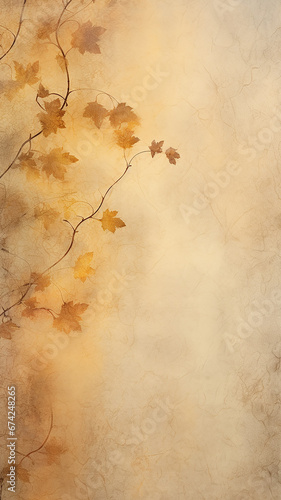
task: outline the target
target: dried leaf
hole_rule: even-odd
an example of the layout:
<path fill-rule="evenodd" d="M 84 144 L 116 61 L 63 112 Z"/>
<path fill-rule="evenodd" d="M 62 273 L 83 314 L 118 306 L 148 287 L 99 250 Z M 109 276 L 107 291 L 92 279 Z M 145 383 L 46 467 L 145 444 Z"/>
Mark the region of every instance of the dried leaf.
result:
<path fill-rule="evenodd" d="M 34 297 L 30 297 L 32 298 L 28 299 L 22 303 L 25 305 L 25 309 L 22 312 L 22 316 L 32 318 L 35 316 L 35 312 L 37 311 L 37 305 L 39 304 L 36 298 Z"/>
<path fill-rule="evenodd" d="M 151 146 L 149 146 L 151 153 L 153 159 L 155 155 L 157 153 L 162 153 L 162 147 L 164 143 L 164 141 L 156 142 L 154 139 L 151 144 Z"/>
<path fill-rule="evenodd" d="M 109 115 L 110 117 L 110 121 L 111 125 L 115 128 L 117 128 L 123 124 L 121 123 L 129 123 L 135 125 L 139 124 L 139 119 L 136 114 L 132 111 L 133 108 L 129 106 L 124 103 L 119 103 L 114 109 L 110 111 Z"/>
<path fill-rule="evenodd" d="M 86 117 L 91 118 L 94 122 L 97 128 L 101 129 L 100 128 L 102 124 L 104 119 L 108 116 L 109 112 L 107 111 L 105 107 L 95 101 L 96 102 L 90 102 L 85 109 L 83 116 Z"/>
<path fill-rule="evenodd" d="M 35 218 L 38 218 L 42 220 L 45 229 L 47 230 L 49 229 L 51 225 L 55 223 L 60 215 L 60 213 L 53 208 L 48 204 L 43 202 L 42 206 L 36 206 L 34 210 L 34 214 Z"/>
<path fill-rule="evenodd" d="M 65 128 L 64 120 L 63 122 L 62 118 L 66 112 L 61 109 L 60 98 L 58 98 L 50 102 L 45 102 L 45 106 L 46 112 L 41 112 L 37 115 L 41 123 L 43 130 L 43 135 L 47 137 L 52 133 L 56 133 L 59 128 Z"/>
<path fill-rule="evenodd" d="M 45 155 L 39 157 L 39 159 L 42 163 L 42 169 L 46 174 L 49 178 L 52 174 L 56 179 L 63 180 L 66 172 L 67 172 L 65 165 L 69 165 L 78 161 L 78 160 L 75 156 L 71 155 L 67 152 L 63 152 L 63 147 L 59 148 L 55 148 Z"/>
<path fill-rule="evenodd" d="M 98 45 L 99 40 L 101 35 L 107 30 L 102 27 L 92 25 L 91 21 L 87 21 L 87 22 L 81 25 L 72 35 L 72 47 L 77 48 L 81 54 L 84 54 L 86 51 L 91 53 L 100 54 L 100 49 Z"/>
<path fill-rule="evenodd" d="M 169 160 L 170 164 L 176 164 L 176 159 L 179 159 L 180 157 L 180 156 L 177 152 L 177 150 L 171 147 L 168 149 L 167 149 L 165 153 L 167 157 Z"/>
<path fill-rule="evenodd" d="M 50 18 L 41 21 L 41 25 L 37 31 L 37 38 L 42 39 L 40 40 L 48 39 L 53 32 L 55 32 L 57 26 L 57 22 L 56 18 Z"/>
<path fill-rule="evenodd" d="M 90 265 L 92 261 L 93 257 L 93 252 L 89 252 L 79 257 L 76 262 L 74 268 L 74 278 L 79 279 L 83 282 L 90 276 L 95 274 L 95 271 Z"/>
<path fill-rule="evenodd" d="M 116 229 L 116 228 L 120 228 L 126 226 L 126 224 L 119 218 L 114 217 L 116 216 L 118 212 L 116 211 L 109 211 L 108 209 L 103 213 L 103 217 L 99 220 L 101 221 L 103 230 L 108 230 L 113 233 L 115 233 Z"/>
<path fill-rule="evenodd" d="M 9 339 L 9 341 L 12 337 L 12 334 L 15 329 L 19 328 L 16 324 L 11 321 L 7 321 L 9 322 L 3 323 L 0 326 L 0 337 L 5 339 Z"/>
<path fill-rule="evenodd" d="M 49 96 L 49 92 L 40 82 L 39 88 L 37 93 L 38 97 L 42 98 L 46 98 L 45 97 Z"/>
<path fill-rule="evenodd" d="M 26 84 L 31 85 L 32 85 L 38 82 L 38 77 L 36 76 L 39 70 L 39 61 L 37 61 L 33 64 L 29 63 L 26 68 L 21 64 L 14 60 L 14 64 L 16 73 L 16 81 L 20 83 L 21 88 L 23 88 Z"/>
<path fill-rule="evenodd" d="M 88 304 L 80 303 L 75 304 L 72 301 L 65 303 L 61 306 L 61 310 L 59 316 L 53 320 L 53 327 L 68 334 L 72 331 L 81 331 L 81 327 L 80 322 L 82 320 L 81 315 L 88 307 Z"/>
<path fill-rule="evenodd" d="M 57 438 L 52 438 L 45 446 L 45 450 L 47 454 L 47 461 L 50 466 L 53 463 L 58 463 L 59 461 L 60 456 L 66 452 L 67 450 Z"/>
<path fill-rule="evenodd" d="M 140 140 L 139 138 L 133 135 L 135 133 L 130 128 L 126 128 L 126 129 L 117 130 L 115 131 L 116 139 L 116 144 L 124 149 L 128 149 L 130 148 Z"/>
<path fill-rule="evenodd" d="M 48 275 L 44 275 L 34 272 L 31 275 L 31 280 L 35 285 L 36 283 L 35 291 L 44 291 L 51 283 L 50 278 Z"/>
<path fill-rule="evenodd" d="M 22 153 L 19 157 L 17 162 L 15 163 L 15 167 L 19 166 L 20 168 L 21 169 L 25 171 L 28 180 L 35 180 L 39 178 L 40 176 L 40 170 L 37 168 L 35 160 L 33 159 L 34 153 L 31 151 L 27 153 Z"/>

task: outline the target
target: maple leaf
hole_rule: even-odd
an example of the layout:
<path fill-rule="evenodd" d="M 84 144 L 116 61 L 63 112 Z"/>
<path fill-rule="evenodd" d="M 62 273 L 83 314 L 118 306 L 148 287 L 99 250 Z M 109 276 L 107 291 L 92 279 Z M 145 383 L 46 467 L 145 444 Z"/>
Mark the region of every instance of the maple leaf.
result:
<path fill-rule="evenodd" d="M 40 176 L 40 172 L 36 165 L 36 163 L 34 159 L 33 158 L 34 153 L 31 151 L 27 152 L 29 153 L 23 153 L 19 156 L 18 161 L 19 163 L 15 163 L 15 167 L 18 166 L 23 170 L 24 170 L 28 179 L 31 180 L 38 179 Z"/>
<path fill-rule="evenodd" d="M 15 329 L 19 328 L 16 324 L 11 321 L 7 321 L 9 322 L 3 323 L 0 326 L 0 337 L 5 339 L 9 339 L 9 341 L 12 337 L 12 335 L 11 335 Z"/>
<path fill-rule="evenodd" d="M 41 98 L 45 98 L 45 97 L 49 96 L 49 92 L 40 82 L 39 88 L 37 94 L 37 96 Z"/>
<path fill-rule="evenodd" d="M 151 144 L 151 146 L 149 146 L 151 153 L 153 159 L 155 155 L 157 153 L 162 153 L 162 147 L 164 143 L 164 141 L 156 142 L 154 139 Z"/>
<path fill-rule="evenodd" d="M 54 224 L 57 220 L 60 214 L 48 204 L 47 203 L 43 203 L 41 207 L 37 206 L 34 210 L 34 214 L 35 218 L 40 218 L 42 221 L 45 229 L 48 230 L 52 224 Z"/>
<path fill-rule="evenodd" d="M 132 111 L 133 108 L 129 106 L 124 103 L 119 103 L 114 109 L 110 111 L 109 115 L 110 117 L 110 121 L 111 125 L 115 128 L 119 127 L 122 123 L 126 123 L 139 124 L 139 119 L 136 114 Z"/>
<path fill-rule="evenodd" d="M 124 149 L 128 149 L 130 148 L 140 140 L 139 138 L 133 135 L 135 133 L 130 128 L 126 128 L 126 129 L 117 130 L 115 131 L 116 139 L 116 144 Z"/>
<path fill-rule="evenodd" d="M 35 285 L 36 283 L 35 291 L 44 291 L 51 283 L 50 278 L 48 275 L 44 275 L 34 272 L 31 275 L 31 280 Z"/>
<path fill-rule="evenodd" d="M 66 112 L 61 109 L 60 98 L 58 98 L 50 102 L 45 102 L 45 108 L 46 112 L 41 112 L 37 115 L 41 123 L 43 130 L 43 135 L 47 137 L 52 133 L 56 133 L 59 128 L 65 128 L 64 120 L 63 122 L 62 118 Z"/>
<path fill-rule="evenodd" d="M 41 39 L 42 40 L 49 38 L 52 33 L 56 30 L 57 24 L 57 20 L 54 18 L 49 18 L 51 19 L 46 19 L 41 21 L 42 23 L 38 30 L 37 31 L 37 38 Z"/>
<path fill-rule="evenodd" d="M 47 455 L 47 461 L 49 465 L 53 463 L 58 463 L 60 455 L 64 454 L 67 450 L 66 449 L 58 439 L 54 438 L 48 442 L 45 446 L 45 448 Z"/>
<path fill-rule="evenodd" d="M 88 307 L 88 304 L 80 303 L 75 304 L 71 301 L 66 303 L 61 306 L 61 310 L 58 317 L 54 319 L 53 324 L 55 328 L 68 334 L 72 331 L 81 331 L 80 321 L 82 320 L 81 315 Z"/>
<path fill-rule="evenodd" d="M 116 211 L 110 211 L 107 209 L 103 214 L 103 215 L 102 219 L 98 219 L 101 221 L 103 230 L 108 230 L 113 233 L 115 233 L 116 229 L 116 228 L 120 228 L 126 226 L 126 224 L 119 218 L 114 217 L 116 216 L 118 212 Z"/>
<path fill-rule="evenodd" d="M 35 297 L 31 297 L 31 298 L 24 301 L 25 308 L 22 312 L 22 316 L 32 318 L 34 317 L 37 310 L 38 301 L 37 300 Z"/>
<path fill-rule="evenodd" d="M 177 150 L 171 147 L 168 149 L 167 149 L 165 153 L 167 157 L 169 160 L 170 164 L 176 164 L 176 159 L 179 159 L 180 157 L 180 156 L 177 152 Z"/>
<path fill-rule="evenodd" d="M 95 271 L 90 265 L 93 258 L 93 252 L 88 252 L 78 258 L 75 264 L 74 271 L 74 277 L 75 279 L 79 279 L 83 282 L 91 275 L 95 275 Z"/>
<path fill-rule="evenodd" d="M 67 152 L 63 152 L 63 148 L 61 147 L 52 149 L 48 154 L 39 157 L 39 159 L 42 163 L 42 169 L 46 174 L 49 178 L 51 174 L 57 179 L 64 180 L 64 176 L 67 171 L 65 165 L 69 165 L 78 161 L 78 160 L 75 156 L 71 155 Z"/>
<path fill-rule="evenodd" d="M 38 77 L 36 76 L 39 70 L 39 61 L 37 61 L 33 64 L 29 63 L 26 68 L 21 64 L 14 60 L 14 64 L 16 73 L 16 80 L 20 85 L 22 89 L 26 84 L 31 85 L 32 85 L 38 82 Z"/>
<path fill-rule="evenodd" d="M 87 22 L 81 25 L 72 35 L 72 47 L 78 49 L 81 54 L 84 54 L 86 51 L 91 53 L 100 54 L 100 49 L 98 44 L 100 37 L 106 30 L 105 28 L 98 26 L 93 26 L 91 21 L 87 21 Z"/>
<path fill-rule="evenodd" d="M 85 109 L 83 115 L 85 117 L 91 118 L 94 122 L 97 128 L 101 129 L 100 128 L 102 124 L 104 119 L 108 116 L 109 112 L 107 111 L 105 107 L 95 101 L 96 102 L 90 102 Z"/>

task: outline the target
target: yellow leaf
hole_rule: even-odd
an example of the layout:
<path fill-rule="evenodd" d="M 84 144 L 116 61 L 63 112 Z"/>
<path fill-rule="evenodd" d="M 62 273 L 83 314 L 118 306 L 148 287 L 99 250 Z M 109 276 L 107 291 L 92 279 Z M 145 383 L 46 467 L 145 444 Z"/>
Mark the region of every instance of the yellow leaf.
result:
<path fill-rule="evenodd" d="M 48 204 L 43 202 L 42 206 L 36 206 L 34 210 L 34 214 L 35 218 L 38 218 L 42 220 L 45 229 L 48 230 L 52 224 L 54 224 L 57 220 L 60 214 Z"/>
<path fill-rule="evenodd" d="M 22 89 L 26 84 L 31 85 L 32 85 L 38 82 L 38 77 L 36 76 L 39 70 L 39 61 L 37 61 L 33 64 L 29 63 L 26 68 L 21 64 L 14 60 L 14 64 L 16 73 L 16 81 L 20 83 Z"/>
<path fill-rule="evenodd" d="M 103 213 L 103 217 L 99 220 L 101 221 L 103 230 L 108 230 L 113 233 L 116 231 L 116 228 L 120 228 L 126 226 L 126 224 L 119 218 L 114 217 L 116 216 L 118 212 L 116 211 L 109 211 L 108 209 Z"/>
<path fill-rule="evenodd" d="M 27 153 L 23 153 L 19 156 L 18 161 L 15 165 L 15 167 L 18 166 L 23 170 L 25 171 L 27 179 L 32 181 L 38 179 L 40 176 L 40 172 L 38 168 L 36 167 L 36 163 L 34 159 L 33 158 L 34 153 L 30 151 L 30 152 Z"/>
<path fill-rule="evenodd" d="M 132 111 L 133 108 L 129 106 L 124 103 L 119 103 L 114 109 L 110 111 L 109 115 L 110 117 L 110 121 L 111 125 L 115 128 L 119 127 L 121 124 L 126 123 L 130 124 L 135 125 L 139 124 L 139 119 L 136 114 Z"/>
<path fill-rule="evenodd" d="M 46 112 L 42 112 L 37 115 L 41 123 L 43 131 L 43 135 L 47 137 L 52 133 L 56 133 L 59 128 L 65 128 L 64 122 L 62 118 L 66 112 L 61 109 L 60 99 L 56 99 L 50 102 L 45 102 L 45 108 Z"/>
<path fill-rule="evenodd" d="M 123 148 L 124 149 L 128 149 L 130 148 L 140 140 L 139 138 L 133 135 L 135 133 L 129 128 L 128 128 L 120 130 L 116 130 L 115 133 L 117 141 L 116 140 L 117 145 Z"/>
<path fill-rule="evenodd" d="M 38 158 L 42 163 L 42 169 L 49 178 L 51 174 L 52 176 L 60 180 L 64 180 L 64 176 L 67 170 L 65 165 L 69 165 L 78 161 L 78 160 L 75 156 L 71 155 L 67 152 L 63 152 L 63 148 L 55 148 L 47 154 Z"/>
<path fill-rule="evenodd" d="M 35 291 L 44 291 L 51 283 L 50 278 L 48 275 L 44 275 L 34 272 L 31 275 L 31 280 L 35 285 L 36 283 Z"/>
<path fill-rule="evenodd" d="M 58 317 L 54 319 L 53 323 L 53 327 L 68 334 L 72 331 L 81 331 L 80 321 L 82 320 L 81 315 L 88 307 L 88 304 L 80 303 L 75 304 L 72 301 L 65 303 L 61 306 L 61 310 Z"/>
<path fill-rule="evenodd" d="M 77 259 L 74 269 L 74 278 L 79 279 L 83 282 L 91 275 L 95 275 L 95 271 L 90 265 L 93 258 L 93 252 L 88 252 Z"/>

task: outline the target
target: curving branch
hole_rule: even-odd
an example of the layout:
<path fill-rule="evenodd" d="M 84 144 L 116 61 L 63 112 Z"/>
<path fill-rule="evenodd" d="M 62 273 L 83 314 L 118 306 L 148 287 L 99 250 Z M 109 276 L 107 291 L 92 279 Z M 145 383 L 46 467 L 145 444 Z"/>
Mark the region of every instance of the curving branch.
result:
<path fill-rule="evenodd" d="M 20 33 L 21 28 L 23 21 L 23 17 L 24 11 L 26 4 L 27 0 L 24 0 L 23 3 L 21 11 L 19 23 L 18 28 L 16 34 L 15 34 L 10 30 L 8 28 L 4 28 L 11 33 L 13 37 L 13 41 L 11 45 L 10 46 L 0 58 L 0 61 L 11 51 L 15 44 Z"/>

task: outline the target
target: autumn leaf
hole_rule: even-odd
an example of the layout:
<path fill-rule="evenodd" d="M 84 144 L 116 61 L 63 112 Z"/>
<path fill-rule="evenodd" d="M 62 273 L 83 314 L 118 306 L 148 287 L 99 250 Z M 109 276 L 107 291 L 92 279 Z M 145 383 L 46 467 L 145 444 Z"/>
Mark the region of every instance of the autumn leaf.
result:
<path fill-rule="evenodd" d="M 111 125 L 115 128 L 118 128 L 122 123 L 126 123 L 139 124 L 139 120 L 137 116 L 132 110 L 133 108 L 129 106 L 124 103 L 119 103 L 114 109 L 110 111 L 109 115 L 110 117 L 110 121 Z"/>
<path fill-rule="evenodd" d="M 176 159 L 179 159 L 180 157 L 180 156 L 177 152 L 177 150 L 171 147 L 168 149 L 167 149 L 165 153 L 167 157 L 169 160 L 170 164 L 176 164 Z"/>
<path fill-rule="evenodd" d="M 124 149 L 128 149 L 130 148 L 140 140 L 139 138 L 133 135 L 135 133 L 129 128 L 125 128 L 127 129 L 117 130 L 115 131 L 116 139 L 116 144 Z"/>
<path fill-rule="evenodd" d="M 116 211 L 110 211 L 107 209 L 103 214 L 103 215 L 102 219 L 98 219 L 101 221 L 103 230 L 108 230 L 113 233 L 115 233 L 116 229 L 116 228 L 120 228 L 126 226 L 126 224 L 119 218 L 114 217 L 116 216 L 118 212 Z"/>
<path fill-rule="evenodd" d="M 45 450 L 47 454 L 47 461 L 50 466 L 53 463 L 58 463 L 60 456 L 66 452 L 67 450 L 57 438 L 52 438 L 45 446 Z"/>
<path fill-rule="evenodd" d="M 16 324 L 11 321 L 7 321 L 9 322 L 3 323 L 0 326 L 0 337 L 5 339 L 9 339 L 9 341 L 12 337 L 12 335 L 11 335 L 15 329 L 19 328 Z"/>
<path fill-rule="evenodd" d="M 68 62 L 66 58 L 65 58 L 60 54 L 59 53 L 56 57 L 57 62 L 60 67 L 62 71 L 65 71 L 67 66 L 68 66 Z"/>
<path fill-rule="evenodd" d="M 49 96 L 49 92 L 40 82 L 39 88 L 37 94 L 37 96 L 41 98 L 45 98 L 45 97 Z"/>
<path fill-rule="evenodd" d="M 68 334 L 72 331 L 81 331 L 80 321 L 82 320 L 81 315 L 88 308 L 88 304 L 80 303 L 74 304 L 72 301 L 65 303 L 61 306 L 61 310 L 59 316 L 53 320 L 53 327 Z"/>
<path fill-rule="evenodd" d="M 78 160 L 75 156 L 71 155 L 67 152 L 63 152 L 63 147 L 59 148 L 55 148 L 45 155 L 38 158 L 42 163 L 42 169 L 46 174 L 48 178 L 52 175 L 57 179 L 64 180 L 64 176 L 67 171 L 66 165 L 69 165 L 78 161 Z"/>
<path fill-rule="evenodd" d="M 22 312 L 22 316 L 32 318 L 35 316 L 35 312 L 37 311 L 37 305 L 39 304 L 36 298 L 34 297 L 30 297 L 32 298 L 28 299 L 22 303 L 25 305 L 25 309 Z"/>
<path fill-rule="evenodd" d="M 57 22 L 56 18 L 52 18 L 43 20 L 42 21 L 41 25 L 37 31 L 37 38 L 41 39 L 42 40 L 49 38 L 52 33 L 55 32 L 57 26 Z"/>
<path fill-rule="evenodd" d="M 31 275 L 31 280 L 35 285 L 36 283 L 35 291 L 44 291 L 51 283 L 50 278 L 48 275 L 44 275 L 34 272 Z"/>
<path fill-rule="evenodd" d="M 26 84 L 31 85 L 32 85 L 38 82 L 38 77 L 36 76 L 39 70 L 39 61 L 37 61 L 33 64 L 29 63 L 26 68 L 21 64 L 14 60 L 14 64 L 16 73 L 16 81 L 20 83 L 21 88 L 23 88 Z"/>
<path fill-rule="evenodd" d="M 60 98 L 58 98 L 50 102 L 45 102 L 45 108 L 46 112 L 41 112 L 37 115 L 41 123 L 43 130 L 43 135 L 46 137 L 52 133 L 56 133 L 59 128 L 65 128 L 64 120 L 63 122 L 62 118 L 66 112 L 61 109 Z"/>
<path fill-rule="evenodd" d="M 91 53 L 100 54 L 100 49 L 98 44 L 100 37 L 106 30 L 105 28 L 98 26 L 93 26 L 91 21 L 87 21 L 87 22 L 81 25 L 72 35 L 72 47 L 78 49 L 81 54 L 84 54 L 86 51 Z"/>
<path fill-rule="evenodd" d="M 84 113 L 83 114 L 84 117 L 91 118 L 94 122 L 97 128 L 101 129 L 100 128 L 102 124 L 104 119 L 108 116 L 109 112 L 107 111 L 105 107 L 95 101 L 96 102 L 90 102 L 85 109 Z"/>
<path fill-rule="evenodd" d="M 78 258 L 75 264 L 74 271 L 74 278 L 76 279 L 80 279 L 83 283 L 90 276 L 95 274 L 95 271 L 90 265 L 93 258 L 93 252 L 88 252 Z"/>
<path fill-rule="evenodd" d="M 151 153 L 153 159 L 155 155 L 157 153 L 162 153 L 162 147 L 164 143 L 164 141 L 156 142 L 154 139 L 151 144 L 151 146 L 149 146 Z"/>
<path fill-rule="evenodd" d="M 34 214 L 35 218 L 41 219 L 43 223 L 45 229 L 48 230 L 52 224 L 54 224 L 57 220 L 60 215 L 60 213 L 53 208 L 48 204 L 43 202 L 42 206 L 36 206 L 34 210 Z"/>
<path fill-rule="evenodd" d="M 15 163 L 15 167 L 19 166 L 20 168 L 21 169 L 25 171 L 28 180 L 34 180 L 39 178 L 40 176 L 40 170 L 37 168 L 35 160 L 33 158 L 34 154 L 31 150 L 27 153 L 23 153 L 19 156 L 18 160 L 19 161 Z"/>

